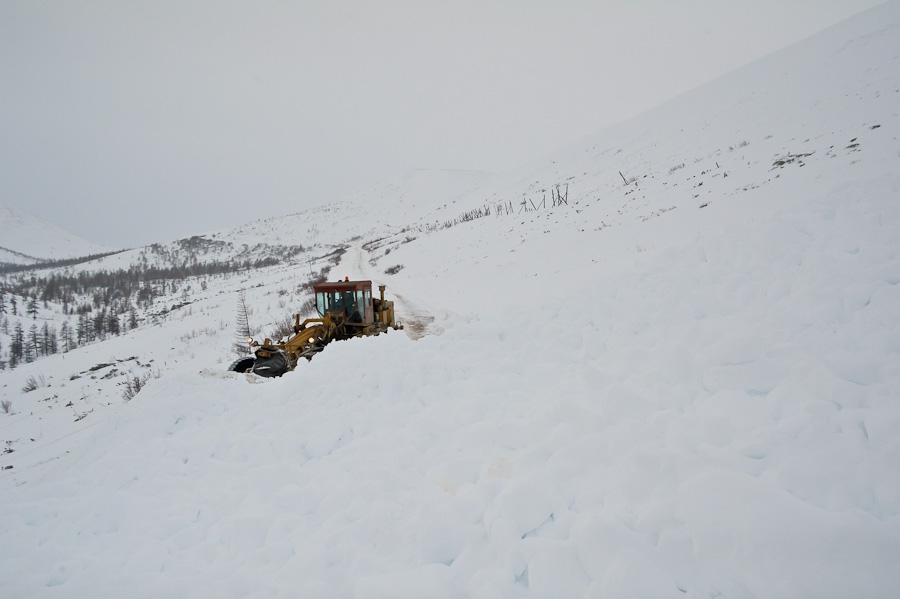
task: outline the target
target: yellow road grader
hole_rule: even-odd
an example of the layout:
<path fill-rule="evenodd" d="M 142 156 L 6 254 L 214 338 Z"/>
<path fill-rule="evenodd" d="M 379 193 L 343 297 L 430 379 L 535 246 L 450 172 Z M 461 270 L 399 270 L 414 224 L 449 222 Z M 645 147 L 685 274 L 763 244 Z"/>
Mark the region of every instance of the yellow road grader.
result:
<path fill-rule="evenodd" d="M 264 377 L 277 377 L 295 368 L 300 358 L 310 359 L 332 341 L 379 334 L 390 329 L 402 329 L 401 325 L 395 320 L 393 301 L 386 301 L 384 295 L 386 285 L 379 285 L 380 297 L 372 297 L 372 280 L 352 281 L 345 279 L 344 281 L 320 283 L 314 286 L 318 318 L 308 318 L 300 323 L 300 314 L 295 315 L 294 334 L 276 344 L 267 338 L 260 344 L 249 337 L 248 342 L 254 355 L 239 359 L 229 366 L 229 370 L 239 372 L 251 372 Z"/>

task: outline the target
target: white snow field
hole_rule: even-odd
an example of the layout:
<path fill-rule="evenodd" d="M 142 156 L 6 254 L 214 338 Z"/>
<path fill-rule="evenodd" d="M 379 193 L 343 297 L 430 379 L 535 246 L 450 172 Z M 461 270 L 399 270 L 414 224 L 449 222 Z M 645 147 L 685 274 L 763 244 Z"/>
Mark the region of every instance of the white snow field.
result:
<path fill-rule="evenodd" d="M 407 597 L 889 598 L 900 594 L 900 22 L 900 3 L 894 0 L 510 175 L 422 173 L 322 209 L 216 234 L 216 238 L 300 243 L 316 249 L 296 262 L 191 286 L 190 305 L 121 336 L 0 372 L 0 386 L 13 414 L 0 414 L 0 439 L 12 450 L 1 457 L 0 520 L 2 597 L 79 597 Z M 407 331 L 337 343 L 278 380 L 228 372 L 237 290 L 244 287 L 256 326 L 266 327 L 303 298 L 292 292 L 331 246 L 349 248 L 330 278 L 365 277 L 386 285 Z M 152 373 L 145 387 L 129 403 L 121 400 L 122 374 Z M 443 223 L 487 205 L 492 214 L 446 227 Z M 40 375 L 46 386 L 20 393 L 27 377 Z"/>
<path fill-rule="evenodd" d="M 53 260 L 107 253 L 114 249 L 87 241 L 52 224 L 31 215 L 23 213 L 0 203 L 0 262 L 20 264 L 30 264 L 42 260 Z"/>

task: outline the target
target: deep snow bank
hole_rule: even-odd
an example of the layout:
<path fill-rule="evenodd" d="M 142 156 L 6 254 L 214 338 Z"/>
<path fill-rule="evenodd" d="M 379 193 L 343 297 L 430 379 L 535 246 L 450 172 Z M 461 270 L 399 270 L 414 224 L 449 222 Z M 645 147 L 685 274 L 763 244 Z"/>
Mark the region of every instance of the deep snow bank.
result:
<path fill-rule="evenodd" d="M 820 70 L 798 68 L 778 75 L 774 104 L 735 88 L 736 75 L 693 117 L 677 102 L 656 112 L 648 125 L 623 125 L 609 147 L 560 164 L 593 184 L 569 210 L 475 221 L 397 245 L 388 258 L 405 267 L 387 283 L 441 319 L 445 332 L 413 342 L 402 333 L 336 344 L 282 380 L 263 381 L 210 368 L 228 332 L 178 341 L 176 320 L 142 338 L 168 368 L 129 404 L 99 423 L 71 454 L 23 478 L 25 485 L 5 490 L 0 529 L 7 550 L 0 568 L 7 596 L 546 597 L 551 596 L 754 597 L 892 597 L 900 586 L 900 338 L 900 262 L 897 251 L 900 216 L 896 106 L 898 2 L 808 45 Z M 182 325 L 225 319 L 231 308 L 209 305 Z M 276 291 L 250 286 L 254 306 L 278 301 Z M 756 85 L 788 52 L 750 69 Z M 637 184 L 622 185 L 617 169 L 647 175 Z M 288 269 L 267 274 L 273 288 L 291 279 Z M 749 109 L 732 113 L 716 103 L 724 97 Z M 823 46 L 840 76 L 827 80 Z M 746 130 L 763 114 L 765 129 Z M 805 83 L 816 87 L 801 104 Z M 815 81 L 791 80 L 814 71 Z"/>
<path fill-rule="evenodd" d="M 590 298 L 589 308 L 548 293 L 529 306 L 500 305 L 480 319 L 413 343 L 401 333 L 337 344 L 283 379 L 268 381 L 217 371 L 174 375 L 154 382 L 116 419 L 105 422 L 88 449 L 41 480 L 10 492 L 0 522 L 4 540 L 17 549 L 0 566 L 10 596 L 81 596 L 102 590 L 110 596 L 624 596 L 889 596 L 900 584 L 900 473 L 898 336 L 898 281 L 895 235 L 900 228 L 897 176 L 841 189 L 815 203 L 761 218 L 753 229 L 723 222 L 723 236 L 673 249 L 622 275 L 572 280 L 565 294 Z"/>

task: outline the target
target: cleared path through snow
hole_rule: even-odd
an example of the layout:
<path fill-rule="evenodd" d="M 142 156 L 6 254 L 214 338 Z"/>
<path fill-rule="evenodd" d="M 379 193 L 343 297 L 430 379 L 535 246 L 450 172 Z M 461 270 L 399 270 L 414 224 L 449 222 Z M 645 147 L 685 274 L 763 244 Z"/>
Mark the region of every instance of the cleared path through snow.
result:
<path fill-rule="evenodd" d="M 410 295 L 394 285 L 387 274 L 375 272 L 368 260 L 369 253 L 360 246 L 350 246 L 342 256 L 340 262 L 331 270 L 341 278 L 348 277 L 352 280 L 372 280 L 374 286 L 381 284 L 387 285 L 386 298 L 395 301 L 395 316 L 403 328 L 409 338 L 415 340 L 428 335 L 439 335 L 445 330 L 436 323 L 434 314 L 422 308 L 415 302 L 408 299 Z"/>

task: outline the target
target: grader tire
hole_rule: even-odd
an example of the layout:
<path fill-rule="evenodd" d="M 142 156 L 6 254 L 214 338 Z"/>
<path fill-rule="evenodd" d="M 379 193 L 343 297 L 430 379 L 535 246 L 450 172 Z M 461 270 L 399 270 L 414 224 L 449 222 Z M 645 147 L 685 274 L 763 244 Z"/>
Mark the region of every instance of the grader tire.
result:
<path fill-rule="evenodd" d="M 244 357 L 246 358 L 241 358 L 232 363 L 228 368 L 229 371 L 239 372 L 242 373 L 251 372 L 253 368 L 255 363 L 255 359 L 251 357 Z"/>
<path fill-rule="evenodd" d="M 256 360 L 252 371 L 256 374 L 263 377 L 279 377 L 286 373 L 290 368 L 287 356 L 284 352 L 280 351 L 267 358 Z"/>

